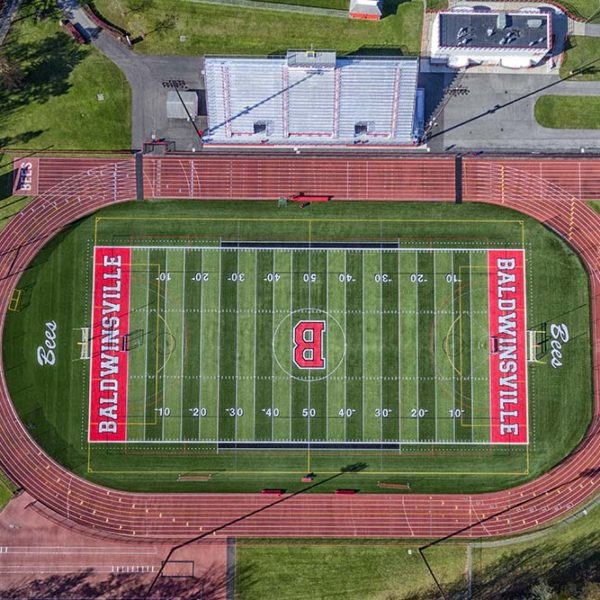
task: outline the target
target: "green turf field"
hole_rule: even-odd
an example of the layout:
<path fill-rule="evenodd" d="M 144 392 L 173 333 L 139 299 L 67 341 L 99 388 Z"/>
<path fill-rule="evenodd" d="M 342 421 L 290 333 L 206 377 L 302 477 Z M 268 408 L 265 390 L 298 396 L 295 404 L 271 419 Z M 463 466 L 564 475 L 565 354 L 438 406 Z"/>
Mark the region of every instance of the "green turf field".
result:
<path fill-rule="evenodd" d="M 5 327 L 4 362 L 12 396 L 25 425 L 44 448 L 79 474 L 99 482 L 128 489 L 234 491 L 276 487 L 298 489 L 300 476 L 311 471 L 323 478 L 357 462 L 361 470 L 344 474 L 344 482 L 366 491 L 377 491 L 377 481 L 408 483 L 414 491 L 479 491 L 503 488 L 537 476 L 571 451 L 586 430 L 591 413 L 588 277 L 575 254 L 549 230 L 524 216 L 498 207 L 415 203 L 330 203 L 303 210 L 262 202 L 243 203 L 177 202 L 133 203 L 117 206 L 81 221 L 49 243 L 23 275 Z M 500 446 L 489 443 L 488 355 L 486 249 L 522 248 L 526 258 L 528 330 L 565 322 L 571 338 L 563 348 L 563 367 L 552 368 L 544 351 L 528 366 L 529 444 Z M 88 443 L 90 363 L 82 349 L 82 328 L 89 328 L 92 314 L 93 256 L 95 246 L 131 247 L 133 255 L 130 338 L 128 435 L 125 443 Z M 325 350 L 327 365 L 323 371 L 300 372 L 291 362 L 290 317 L 296 311 L 326 321 Z M 39 365 L 35 355 L 50 322 L 56 323 L 55 365 Z M 337 479 L 314 489 L 325 492 L 341 484 Z"/>
<path fill-rule="evenodd" d="M 306 248 L 298 247 L 233 248 L 220 245 L 188 248 L 153 246 L 132 248 L 130 329 L 138 337 L 129 353 L 127 441 L 235 443 L 258 447 L 271 444 L 304 445 L 308 442 L 334 445 L 396 443 L 490 443 L 490 429 L 487 292 L 487 251 L 478 249 L 430 249 L 374 248 Z M 301 320 L 324 320 L 324 369 L 303 369 L 294 363 L 292 327 Z"/>

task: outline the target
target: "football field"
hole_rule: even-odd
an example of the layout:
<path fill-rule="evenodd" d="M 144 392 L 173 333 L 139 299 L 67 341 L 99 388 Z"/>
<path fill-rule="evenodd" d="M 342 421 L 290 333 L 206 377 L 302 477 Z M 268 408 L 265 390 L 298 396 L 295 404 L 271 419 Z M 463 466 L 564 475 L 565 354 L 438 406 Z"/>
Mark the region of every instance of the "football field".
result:
<path fill-rule="evenodd" d="M 126 407 L 120 408 L 123 434 L 118 441 L 153 443 L 204 443 L 226 448 L 297 447 L 396 448 L 402 444 L 489 444 L 494 442 L 490 397 L 490 357 L 493 352 L 489 319 L 490 285 L 490 251 L 484 248 L 401 248 L 398 243 L 228 242 L 199 246 L 138 246 L 105 250 L 110 253 L 126 251 L 128 266 L 128 324 L 121 323 L 120 356 L 126 355 Z M 98 434 L 91 441 L 116 441 Z"/>

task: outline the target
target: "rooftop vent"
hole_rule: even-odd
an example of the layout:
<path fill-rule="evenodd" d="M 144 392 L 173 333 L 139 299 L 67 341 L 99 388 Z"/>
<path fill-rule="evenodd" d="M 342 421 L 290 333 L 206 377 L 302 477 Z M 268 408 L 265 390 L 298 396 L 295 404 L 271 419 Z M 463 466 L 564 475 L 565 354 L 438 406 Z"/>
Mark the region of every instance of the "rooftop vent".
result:
<path fill-rule="evenodd" d="M 543 19 L 528 19 L 526 22 L 528 28 L 532 29 L 536 28 L 540 28 L 543 24 Z"/>

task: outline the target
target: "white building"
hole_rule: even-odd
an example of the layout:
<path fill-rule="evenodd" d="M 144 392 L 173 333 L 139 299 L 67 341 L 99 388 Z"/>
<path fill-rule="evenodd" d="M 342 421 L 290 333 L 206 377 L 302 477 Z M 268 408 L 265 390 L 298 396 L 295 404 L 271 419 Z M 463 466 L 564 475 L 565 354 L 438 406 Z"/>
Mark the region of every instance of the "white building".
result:
<path fill-rule="evenodd" d="M 521 68 L 535 66 L 548 54 L 552 47 L 552 14 L 538 9 L 523 9 L 517 12 L 482 11 L 471 8 L 462 8 L 441 12 L 436 15 L 432 31 L 431 50 L 431 62 L 444 62 L 449 66 L 455 68 L 463 68 L 473 65 L 499 65 L 509 68 Z"/>
<path fill-rule="evenodd" d="M 268 58 L 229 58 L 206 57 L 205 68 L 208 126 L 203 136 L 205 143 L 221 144 L 332 145 L 366 144 L 373 145 L 412 145 L 419 136 L 422 126 L 422 108 L 417 101 L 423 95 L 417 93 L 418 59 L 399 57 L 351 57 L 337 58 L 335 52 L 289 51 L 286 57 Z"/>

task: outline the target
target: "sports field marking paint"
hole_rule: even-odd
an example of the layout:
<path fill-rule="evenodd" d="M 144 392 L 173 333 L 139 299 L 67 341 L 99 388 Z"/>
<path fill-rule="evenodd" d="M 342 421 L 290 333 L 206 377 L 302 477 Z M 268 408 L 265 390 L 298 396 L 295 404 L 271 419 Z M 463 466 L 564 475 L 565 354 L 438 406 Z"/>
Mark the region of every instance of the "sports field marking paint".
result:
<path fill-rule="evenodd" d="M 455 285 L 455 278 L 453 278 L 452 283 L 452 303 L 451 301 L 452 308 L 452 312 L 454 315 L 455 303 L 455 294 L 456 290 Z M 454 376 L 452 380 L 453 396 L 453 409 L 456 410 L 456 379 Z M 456 369 L 454 365 L 455 349 L 455 337 L 452 333 L 452 366 L 455 371 Z M 451 254 L 451 265 L 452 273 L 455 274 L 454 261 L 454 251 Z M 453 419 L 453 439 L 456 440 L 456 419 Z"/>
<path fill-rule="evenodd" d="M 397 388 L 398 394 L 398 409 L 397 407 L 398 417 L 399 432 L 398 436 L 399 440 L 402 440 L 402 406 L 403 402 L 401 381 L 399 379 Z M 400 256 L 397 255 L 396 269 L 397 273 L 396 275 L 397 281 L 397 302 L 399 316 L 401 310 L 401 288 L 402 282 L 399 276 L 400 268 Z M 398 315 L 397 323 L 398 332 L 398 373 L 402 373 L 401 366 L 402 354 L 401 346 L 401 342 L 402 337 L 401 332 L 401 319 Z M 402 444 L 399 442 L 398 454 L 402 454 Z"/>
<path fill-rule="evenodd" d="M 473 382 L 473 341 L 474 337 L 473 326 L 473 320 L 472 315 L 469 316 L 470 334 L 469 346 L 470 356 L 470 402 L 471 406 L 470 417 L 471 441 L 473 441 L 474 433 L 473 425 L 474 425 L 475 402 Z M 472 292 L 473 288 L 473 274 L 471 253 L 469 253 L 469 312 L 473 305 L 473 296 Z"/>
<path fill-rule="evenodd" d="M 436 274 L 437 276 L 438 264 L 435 257 L 436 256 L 435 251 L 433 251 L 429 248 L 418 249 L 412 248 L 404 248 L 400 249 L 394 249 L 398 256 L 403 252 L 414 252 L 415 256 L 416 272 L 418 272 L 419 268 L 420 256 L 417 255 L 420 251 L 421 253 L 428 252 L 432 254 L 434 258 L 434 262 L 433 266 L 434 272 L 434 290 L 433 288 L 434 296 L 434 306 L 436 305 L 437 299 L 437 295 L 439 291 L 439 285 L 436 289 L 436 283 L 435 278 Z M 380 361 L 379 368 L 379 373 L 375 380 L 378 380 L 380 391 L 380 398 L 378 404 L 380 408 L 384 405 L 383 390 L 382 392 L 383 386 L 384 377 L 383 370 L 383 362 L 384 358 L 383 353 L 383 345 L 382 348 L 379 360 Z M 188 439 L 184 440 L 168 440 L 150 440 L 151 443 L 168 443 L 173 442 L 184 443 L 195 442 L 199 444 L 204 443 L 208 444 L 212 443 L 210 439 L 204 440 L 199 439 L 197 440 L 192 440 Z M 380 288 L 378 294 L 379 292 L 379 311 L 373 311 L 374 313 L 379 312 L 380 314 L 378 319 L 379 323 L 380 335 L 383 331 L 383 323 L 382 318 L 384 305 L 382 288 Z M 327 272 L 330 266 L 329 259 L 329 252 L 343 252 L 344 260 L 344 267 L 346 266 L 347 254 L 345 254 L 351 250 L 347 248 L 341 249 L 337 248 L 332 250 L 330 249 L 322 249 L 320 250 L 325 251 L 327 264 Z M 370 283 L 369 274 L 365 270 L 365 268 L 363 268 L 362 278 L 363 284 L 362 294 L 364 298 L 363 303 L 366 301 L 366 295 L 367 291 L 364 287 Z M 250 251 L 254 251 L 256 249 L 251 248 L 245 249 L 236 250 L 238 263 L 243 259 L 249 258 L 247 254 L 240 255 L 240 250 L 244 251 L 246 253 Z M 150 254 L 148 250 L 149 247 L 145 246 L 143 247 L 137 247 L 129 248 L 129 250 L 147 250 L 144 252 L 146 260 L 146 263 L 149 264 L 150 258 Z M 327 440 L 327 436 L 323 436 L 325 441 L 332 444 L 338 444 L 343 445 L 344 441 L 348 441 L 345 439 L 347 436 L 347 431 L 345 431 L 344 436 L 342 440 Z M 435 425 L 436 431 L 433 440 L 423 441 L 423 444 L 431 443 L 435 443 L 435 439 L 440 443 L 449 443 L 444 440 L 437 440 L 439 433 L 437 430 L 437 422 Z M 222 254 L 222 249 L 213 247 L 201 247 L 199 248 L 208 252 L 220 251 L 218 256 L 220 261 Z M 412 444 L 416 445 L 420 445 L 419 440 L 409 440 L 401 440 L 402 443 L 410 445 Z M 254 305 L 256 308 L 257 302 L 257 285 L 258 279 L 255 280 L 254 299 Z M 361 259 L 364 265 L 369 258 L 370 260 L 370 255 L 365 256 L 365 252 L 361 250 Z M 494 252 L 493 250 L 483 249 L 476 249 L 475 252 L 482 253 L 486 252 L 486 256 L 488 256 L 490 252 Z M 469 262 L 471 262 L 472 249 L 460 249 L 459 251 L 468 253 L 469 257 Z M 380 437 L 382 439 L 385 427 L 383 422 L 381 422 L 379 428 Z M 378 261 L 380 270 L 383 270 L 383 256 L 381 252 Z M 365 322 L 363 320 L 362 324 L 363 334 L 363 341 L 362 339 L 363 347 L 367 341 L 364 335 L 365 326 Z M 418 298 L 421 292 L 418 290 L 418 286 L 415 286 L 415 299 L 418 305 Z M 183 378 L 187 377 L 182 369 L 180 372 L 181 381 L 179 382 L 180 386 L 183 386 Z M 454 248 L 446 248 L 445 251 L 450 253 L 452 257 L 452 261 L 454 261 Z M 333 287 L 330 291 L 328 286 L 325 291 L 327 297 L 326 302 L 329 303 L 329 294 L 333 292 Z M 256 274 L 258 277 L 258 269 L 256 268 L 258 257 L 255 251 L 254 261 Z M 172 379 L 178 377 L 166 374 L 162 374 L 162 379 Z M 287 249 L 286 255 L 297 255 L 297 252 L 292 249 Z M 420 339 L 417 332 L 416 340 L 416 344 L 422 346 L 424 342 Z M 168 359 L 168 357 L 164 364 L 157 369 L 157 373 L 160 375 Z M 312 303 L 312 285 L 308 285 L 308 292 Z M 327 395 L 325 399 L 326 405 L 326 411 L 329 410 L 329 395 Z M 465 385 L 468 385 L 467 381 L 471 381 L 471 387 L 473 378 L 471 377 L 465 377 L 464 380 Z M 401 435 L 402 419 L 400 418 L 398 423 L 399 429 L 399 438 Z M 474 317 L 471 310 L 466 313 L 472 322 Z M 181 313 L 174 318 L 180 321 L 185 322 Z M 311 258 L 311 254 L 307 253 L 309 260 L 309 272 L 312 267 Z M 158 298 L 158 302 L 162 302 L 164 299 L 161 293 L 159 291 Z M 434 327 L 437 327 L 437 322 L 435 321 L 436 315 L 436 310 L 428 312 L 433 312 L 434 316 Z M 158 309 L 157 314 L 157 320 L 164 320 Z M 293 291 L 290 285 L 290 302 L 293 301 Z M 399 274 L 398 272 L 398 295 L 400 295 L 400 281 Z M 366 437 L 356 441 L 363 441 L 367 443 L 370 441 L 377 441 L 375 440 L 367 440 Z M 416 310 L 410 314 L 415 314 L 418 320 L 420 311 Z M 364 388 L 367 378 L 362 376 L 362 383 Z M 166 351 L 167 342 L 166 338 L 162 340 L 164 346 Z M 347 296 L 348 295 L 344 294 L 344 305 L 347 305 Z M 180 252 L 182 251 L 182 247 L 171 247 Z M 271 404 L 270 402 L 272 408 L 274 405 L 275 399 L 272 395 Z M 362 416 L 365 422 L 365 411 L 363 405 Z M 418 362 L 418 348 L 419 347 L 415 348 L 416 355 L 416 359 Z M 401 367 L 401 362 L 400 351 L 399 354 L 398 360 L 399 364 L 399 367 Z M 366 366 L 363 359 L 362 369 L 365 372 Z M 291 434 L 289 440 L 282 439 L 278 441 L 280 442 L 291 441 Z M 469 293 L 471 298 L 473 294 L 471 287 L 470 286 Z M 253 376 L 253 386 L 255 386 L 257 380 Z M 312 397 L 309 397 L 309 408 L 312 403 Z M 400 441 L 390 440 L 391 443 L 396 443 L 400 444 Z M 165 421 L 163 418 L 161 424 L 165 429 Z M 307 441 L 308 443 L 312 441 L 321 441 L 319 440 L 311 440 L 309 436 Z M 169 323 L 164 323 L 167 330 L 169 330 Z M 164 247 L 158 246 L 152 246 L 155 248 L 165 249 Z M 473 268 L 465 267 L 471 271 L 478 267 L 471 267 Z M 155 285 L 160 286 L 160 281 L 156 282 L 157 283 L 151 282 Z M 346 430 L 347 421 L 348 420 L 344 420 L 344 427 Z M 240 442 L 245 441 L 249 442 L 254 440 L 246 439 L 248 440 L 239 440 Z M 473 349 L 471 345 L 470 351 L 472 357 L 473 353 Z M 416 382 L 420 381 L 418 376 L 414 378 Z M 271 253 L 275 252 L 273 248 L 268 249 Z M 344 357 L 345 367 L 345 371 L 347 366 L 346 363 L 346 357 Z M 441 381 L 441 378 L 436 377 L 433 379 Z M 183 288 L 185 289 L 186 283 L 184 280 L 183 284 Z M 414 293 L 409 288 L 408 292 L 409 294 Z M 150 385 L 150 381 L 144 383 L 144 385 Z M 347 401 L 346 395 L 344 398 L 344 405 Z M 484 444 L 483 445 L 491 443 L 487 441 L 481 443 Z M 398 315 L 401 311 L 400 310 L 394 311 Z M 239 330 L 240 326 L 238 322 L 238 333 L 242 333 Z M 437 411 L 437 398 L 435 398 L 436 409 Z M 137 440 L 131 440 L 130 443 L 135 443 Z M 304 252 L 308 249 L 305 248 L 300 249 Z M 219 291 L 219 303 L 221 299 L 221 295 Z M 404 378 L 400 377 L 394 378 L 399 380 Z M 418 386 L 416 391 L 418 396 L 419 393 Z M 238 371 L 239 364 L 236 368 L 236 374 Z M 351 251 L 356 251 L 356 249 L 352 247 Z M 149 292 L 146 290 L 146 297 L 148 296 Z M 146 349 L 146 353 L 148 356 L 148 346 Z M 471 422 L 474 418 L 473 414 L 471 416 Z M 273 437 L 274 429 L 271 433 L 271 437 Z M 461 440 L 460 444 L 465 444 L 465 442 Z M 433 343 L 437 343 L 439 340 L 436 339 Z M 148 380 L 150 380 L 153 378 L 149 375 Z M 455 383 L 455 379 L 452 377 L 453 384 Z M 237 292 L 239 296 L 240 293 L 238 287 Z M 400 406 L 400 398 L 398 398 L 398 403 Z M 435 392 L 437 395 L 438 390 L 435 388 Z M 482 258 L 484 257 L 480 254 L 477 255 Z M 172 311 L 175 313 L 184 311 Z M 147 313 L 146 319 L 147 321 L 149 317 Z M 245 438 L 250 436 L 243 435 L 244 439 Z M 163 393 L 163 401 L 164 403 L 165 398 Z M 490 427 L 486 424 L 481 426 Z M 180 437 L 183 437 L 181 431 L 180 432 Z M 221 282 L 221 278 L 219 278 L 219 285 Z M 454 435 L 454 442 L 456 442 L 456 438 Z M 470 442 L 466 442 L 467 445 L 470 445 Z M 169 259 L 167 251 L 167 261 Z M 165 271 L 167 270 L 166 266 L 163 270 Z M 161 269 L 158 267 L 159 272 L 160 274 Z M 236 407 L 238 400 L 236 397 Z M 211 254 L 215 259 L 218 258 Z M 363 350 L 363 357 L 364 359 L 364 348 Z M 182 423 L 179 423 L 181 429 Z M 218 434 L 215 439 L 218 440 Z M 203 289 L 203 293 L 207 292 Z M 452 296 L 452 300 L 454 300 L 454 296 Z M 400 329 L 400 321 L 398 325 Z M 364 392 L 363 394 L 363 402 L 364 400 Z M 181 406 L 181 398 L 180 400 L 180 408 Z M 454 289 L 454 282 L 452 286 Z M 290 397 L 290 404 L 292 400 Z M 411 260 L 412 256 L 408 259 Z M 272 294 L 274 287 L 271 291 Z M 255 321 L 254 325 L 257 326 Z M 437 251 L 442 249 L 436 249 Z M 499 252 L 505 252 L 504 250 Z M 255 315 L 255 319 L 256 321 L 256 313 Z M 182 332 L 184 329 L 182 326 Z M 399 338 L 401 333 L 399 332 Z M 133 377 L 137 377 L 134 374 Z M 156 376 L 155 379 L 159 379 Z M 198 377 L 201 379 L 204 377 Z M 180 389 L 180 395 L 181 393 L 181 387 Z M 154 419 L 157 419 L 156 415 Z M 132 425 L 134 423 L 128 423 Z M 237 428 L 237 424 L 236 422 L 236 430 Z M 417 422 L 417 428 L 419 425 Z M 420 435 L 420 429 L 418 433 Z M 273 439 L 272 442 L 276 442 Z M 219 443 L 216 440 L 215 443 Z M 165 405 L 163 404 L 163 409 Z M 346 271 L 345 267 L 344 272 Z M 218 381 L 220 378 L 217 378 Z M 255 402 L 255 399 L 252 400 Z M 372 436 L 369 436 L 370 439 Z M 232 251 L 231 249 L 228 251 Z M 291 388 L 290 393 L 291 395 Z M 345 324 L 345 318 L 344 321 Z M 182 350 L 183 353 L 183 347 Z M 418 397 L 417 400 L 418 403 Z M 364 426 L 363 429 L 364 432 Z"/>
<path fill-rule="evenodd" d="M 94 252 L 94 265 L 92 319 L 92 348 L 90 364 L 90 376 L 88 438 L 88 442 L 118 442 L 127 440 L 127 399 L 128 377 L 128 355 L 122 344 L 129 332 L 129 323 L 131 252 L 129 248 L 119 247 L 95 247 Z"/>
<path fill-rule="evenodd" d="M 490 426 L 492 443 L 524 444 L 528 443 L 527 392 L 526 320 L 524 250 L 489 250 L 488 255 L 488 285 L 490 354 Z"/>
<path fill-rule="evenodd" d="M 16 196 L 37 196 L 39 193 L 39 187 L 38 183 L 39 177 L 39 157 L 15 157 L 13 160 L 13 169 L 15 173 L 12 194 Z"/>
<path fill-rule="evenodd" d="M 144 364 L 144 410 L 142 418 L 142 439 L 146 439 L 147 402 L 148 364 L 148 357 L 150 344 L 147 334 L 146 345 L 146 353 Z M 149 285 L 150 269 L 150 252 L 148 249 L 147 254 L 147 261 L 146 276 L 148 285 L 147 286 L 146 302 L 148 306 L 150 302 L 150 292 L 151 286 Z M 146 332 L 149 332 L 149 320 L 150 312 L 148 311 L 146 315 Z"/>
<path fill-rule="evenodd" d="M 433 317 L 433 373 L 437 373 L 437 327 L 436 316 L 437 298 L 436 294 L 437 290 L 436 283 L 436 255 L 434 252 L 433 257 L 433 298 L 434 296 L 433 305 L 434 308 Z M 434 388 L 434 400 L 435 414 L 436 416 L 434 424 L 435 431 L 434 435 L 436 442 L 438 438 L 438 411 L 437 384 Z"/>
<path fill-rule="evenodd" d="M 417 313 L 415 318 L 416 322 L 415 331 L 415 355 L 416 373 L 419 374 L 419 314 Z M 418 416 L 420 409 L 419 386 L 419 381 L 416 380 L 415 392 L 416 404 L 416 413 Z M 415 282 L 415 306 L 419 307 L 419 284 Z M 417 416 L 416 423 L 416 437 L 419 441 L 420 433 L 420 420 Z M 415 251 L 415 274 L 419 273 L 418 251 Z"/>
<path fill-rule="evenodd" d="M 186 357 L 186 339 L 185 318 L 185 314 L 182 314 L 181 323 L 181 365 L 180 374 L 183 375 L 185 367 Z M 183 383 L 184 379 L 181 376 L 180 389 L 180 436 L 183 440 L 184 406 L 183 396 L 184 398 Z M 183 271 L 182 296 L 183 304 L 185 304 L 186 292 L 186 282 L 187 278 L 186 265 L 187 251 L 183 251 Z"/>

